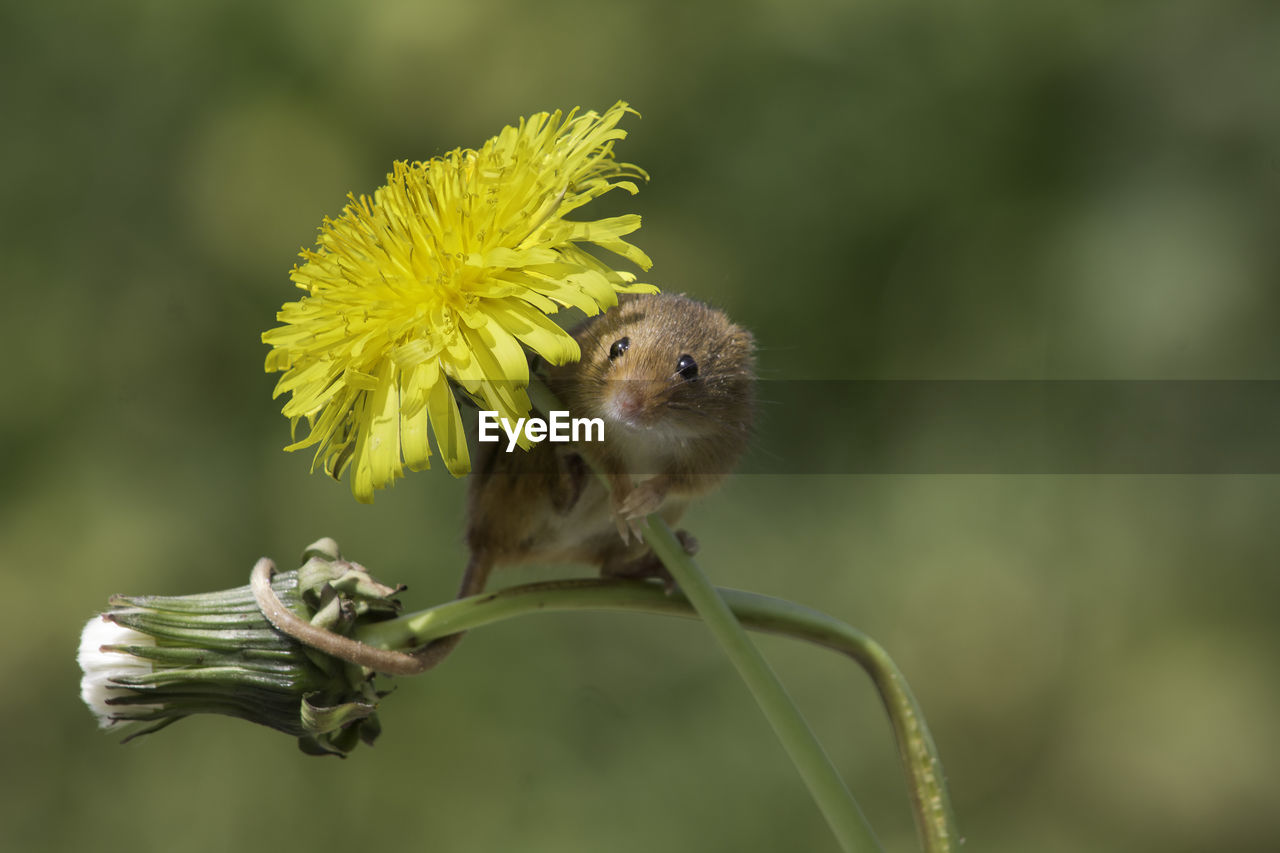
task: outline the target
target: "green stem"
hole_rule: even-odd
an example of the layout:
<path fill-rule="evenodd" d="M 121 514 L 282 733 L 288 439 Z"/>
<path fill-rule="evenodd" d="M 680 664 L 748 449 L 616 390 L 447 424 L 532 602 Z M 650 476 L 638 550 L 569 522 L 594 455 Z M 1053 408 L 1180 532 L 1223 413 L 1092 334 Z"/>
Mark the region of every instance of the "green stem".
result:
<path fill-rule="evenodd" d="M 640 529 L 645 541 L 663 563 L 739 673 L 797 769 L 844 851 L 851 853 L 882 850 L 857 803 L 800 712 L 773 671 L 709 580 L 680 544 L 664 521 L 655 515 L 641 522 Z M 564 408 L 551 390 L 542 381 L 532 381 L 528 388 L 532 403 L 544 412 Z M 596 471 L 607 490 L 608 479 Z"/>
<path fill-rule="evenodd" d="M 800 774 L 844 851 L 881 850 L 880 846 L 860 808 L 816 737 L 772 669 L 741 626 L 731 610 L 694 561 L 684 550 L 666 523 L 656 516 L 651 516 L 640 526 L 646 542 L 667 568 L 695 610 L 720 644 L 753 695 Z"/>
<path fill-rule="evenodd" d="M 907 777 L 915 818 L 924 849 L 930 853 L 951 853 L 959 843 L 938 755 L 922 714 L 901 673 L 882 647 L 860 632 L 826 614 L 784 600 L 728 589 L 717 589 L 717 595 L 744 625 L 752 629 L 801 639 L 846 654 L 860 664 L 876 684 L 891 721 Z M 578 579 L 520 586 L 457 601 L 392 620 L 365 625 L 358 630 L 359 640 L 383 648 L 403 648 L 429 639 L 526 614 L 583 610 L 617 610 L 698 618 L 698 614 L 681 594 L 667 596 L 657 584 L 618 580 Z"/>

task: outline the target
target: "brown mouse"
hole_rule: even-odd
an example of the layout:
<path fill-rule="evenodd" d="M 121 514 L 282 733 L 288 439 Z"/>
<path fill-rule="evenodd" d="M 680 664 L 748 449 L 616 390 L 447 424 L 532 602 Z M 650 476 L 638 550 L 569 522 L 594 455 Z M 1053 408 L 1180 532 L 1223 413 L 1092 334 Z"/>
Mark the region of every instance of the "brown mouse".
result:
<path fill-rule="evenodd" d="M 503 444 L 482 444 L 470 486 L 466 538 L 471 554 L 458 597 L 481 593 L 493 567 L 532 562 L 578 562 L 599 566 L 606 576 L 667 577 L 664 569 L 637 534 L 635 523 L 653 512 L 674 525 L 691 499 L 713 490 L 735 466 L 746 449 L 751 432 L 754 406 L 754 340 L 748 331 L 730 321 L 724 313 L 680 294 L 622 295 L 618 307 L 583 322 L 571 332 L 581 349 L 580 361 L 542 370 L 547 384 L 573 416 L 603 420 L 603 440 L 567 444 L 544 441 L 510 453 Z M 454 634 L 434 641 L 415 652 L 427 670 L 451 651 L 463 634 Z M 690 554 L 697 548 L 692 538 L 678 532 Z M 609 480 L 611 493 L 591 471 L 592 465 Z"/>

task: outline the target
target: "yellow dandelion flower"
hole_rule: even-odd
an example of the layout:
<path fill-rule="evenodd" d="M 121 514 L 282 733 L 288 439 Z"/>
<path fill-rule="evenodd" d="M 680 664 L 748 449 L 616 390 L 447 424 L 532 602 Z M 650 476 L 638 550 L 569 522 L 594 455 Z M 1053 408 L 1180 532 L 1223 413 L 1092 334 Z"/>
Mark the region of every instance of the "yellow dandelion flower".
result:
<path fill-rule="evenodd" d="M 292 394 L 283 411 L 295 428 L 305 418 L 310 432 L 286 450 L 316 446 L 315 462 L 337 479 L 350 466 L 352 492 L 363 503 L 404 472 L 430 467 L 429 430 L 447 468 L 457 477 L 470 469 L 469 454 L 451 382 L 485 408 L 512 419 L 528 415 L 528 370 L 524 346 L 556 365 L 579 358 L 575 340 L 546 316 L 567 305 L 593 315 L 616 304 L 618 292 L 655 290 L 612 268 L 584 248 L 591 243 L 648 270 L 650 258 L 623 238 L 641 226 L 635 214 L 591 221 L 568 221 L 567 214 L 615 187 L 637 193 L 636 179 L 648 179 L 641 168 L 614 160 L 613 144 L 627 135 L 617 124 L 630 109 L 622 101 L 603 113 L 539 113 L 507 127 L 477 150 L 459 149 L 427 162 L 396 161 L 386 183 L 371 196 L 350 197 L 339 218 L 324 220 L 315 249 L 303 250 L 290 278 L 307 294 L 276 314 L 282 325 L 261 335 L 273 348 L 266 358 L 266 371 L 283 371 L 274 395 Z"/>

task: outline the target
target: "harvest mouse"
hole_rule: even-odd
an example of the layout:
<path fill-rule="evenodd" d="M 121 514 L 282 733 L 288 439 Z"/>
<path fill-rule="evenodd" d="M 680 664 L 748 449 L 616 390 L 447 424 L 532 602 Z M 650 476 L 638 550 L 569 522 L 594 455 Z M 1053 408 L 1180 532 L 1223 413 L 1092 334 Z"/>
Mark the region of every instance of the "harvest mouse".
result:
<path fill-rule="evenodd" d="M 691 499 L 713 490 L 741 459 L 750 438 L 754 405 L 754 340 L 748 331 L 730 321 L 724 313 L 680 294 L 620 296 L 618 307 L 583 322 L 571 332 L 581 349 L 580 361 L 543 370 L 546 383 L 574 417 L 601 418 L 604 440 L 571 444 L 543 442 L 513 453 L 496 444 L 482 444 L 470 487 L 466 538 L 471 554 L 458 596 L 464 597 L 482 592 L 493 567 L 532 562 L 578 562 L 599 566 L 604 576 L 665 577 L 661 564 L 640 539 L 634 524 L 653 512 L 674 525 Z M 414 652 L 426 670 L 443 659 L 463 635 L 456 634 L 438 639 Z M 690 554 L 697 548 L 693 538 L 680 531 L 680 539 Z M 609 491 L 592 472 L 592 466 L 610 482 Z"/>

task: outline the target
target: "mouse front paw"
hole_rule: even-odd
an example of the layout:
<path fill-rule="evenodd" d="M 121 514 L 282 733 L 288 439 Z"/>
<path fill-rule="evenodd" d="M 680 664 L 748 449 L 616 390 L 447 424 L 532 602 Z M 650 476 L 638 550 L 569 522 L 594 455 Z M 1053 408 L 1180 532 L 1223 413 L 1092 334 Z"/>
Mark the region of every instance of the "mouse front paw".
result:
<path fill-rule="evenodd" d="M 650 480 L 641 484 L 634 489 L 623 499 L 618 507 L 618 513 L 628 520 L 639 519 L 654 513 L 662 506 L 668 491 L 656 480 Z"/>
<path fill-rule="evenodd" d="M 641 520 L 658 510 L 662 505 L 666 497 L 666 489 L 655 479 L 643 483 L 615 502 L 614 508 L 615 520 L 624 541 L 628 541 L 628 533 L 634 535 L 637 540 L 641 538 L 640 529 Z"/>
<path fill-rule="evenodd" d="M 642 535 L 639 529 L 638 519 L 628 519 L 615 509 L 613 516 L 615 526 L 623 543 L 629 545 L 633 538 L 637 541 L 642 540 Z"/>

